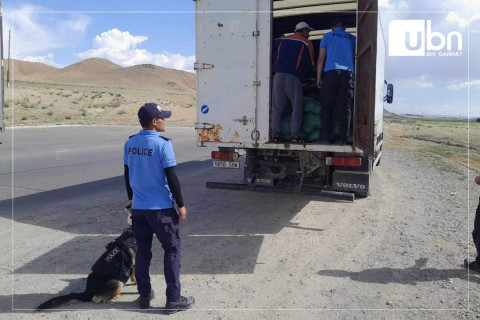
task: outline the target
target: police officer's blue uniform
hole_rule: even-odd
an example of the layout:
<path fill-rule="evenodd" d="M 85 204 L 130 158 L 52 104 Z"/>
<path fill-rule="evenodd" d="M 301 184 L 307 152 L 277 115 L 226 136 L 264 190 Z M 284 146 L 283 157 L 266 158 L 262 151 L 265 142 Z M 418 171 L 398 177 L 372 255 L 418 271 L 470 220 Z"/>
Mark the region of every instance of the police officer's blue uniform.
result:
<path fill-rule="evenodd" d="M 325 71 L 322 88 L 322 136 L 324 139 L 335 140 L 335 136 L 344 141 L 351 135 L 351 125 L 354 88 L 353 71 L 354 73 L 354 57 L 356 42 L 356 37 L 346 31 L 340 27 L 330 32 L 325 34 L 320 43 L 320 49 L 326 49 L 326 56 Z M 339 124 L 339 132 L 333 135 L 331 126 L 334 121 Z"/>
<path fill-rule="evenodd" d="M 136 257 L 136 274 L 138 290 L 141 297 L 148 297 L 151 292 L 151 286 L 149 274 L 149 268 L 152 256 L 151 251 L 153 232 L 162 244 L 164 251 L 164 272 L 165 276 L 167 301 L 176 301 L 180 299 L 181 286 L 179 279 L 180 274 L 181 246 L 177 213 L 174 207 L 174 201 L 167 182 L 164 169 L 177 165 L 171 141 L 161 136 L 154 130 L 141 130 L 137 135 L 133 136 L 125 143 L 124 152 L 124 163 L 128 168 L 128 173 L 130 185 L 133 191 L 132 208 L 132 224 L 138 250 Z"/>

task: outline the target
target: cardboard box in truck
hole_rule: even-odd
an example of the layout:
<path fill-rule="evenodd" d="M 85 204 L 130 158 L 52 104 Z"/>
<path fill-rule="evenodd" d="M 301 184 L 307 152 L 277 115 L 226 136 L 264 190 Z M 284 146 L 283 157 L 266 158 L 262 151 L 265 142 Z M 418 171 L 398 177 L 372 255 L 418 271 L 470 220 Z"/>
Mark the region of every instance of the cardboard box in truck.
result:
<path fill-rule="evenodd" d="M 243 1 L 223 0 L 196 0 L 196 58 L 195 67 L 197 78 L 197 143 L 199 147 L 215 147 L 219 150 L 212 152 L 213 166 L 222 169 L 244 169 L 244 180 L 240 183 L 208 182 L 207 187 L 229 189 L 308 194 L 348 199 L 369 194 L 371 173 L 381 159 L 383 139 L 383 107 L 387 86 L 384 78 L 385 42 L 379 15 L 377 0 L 340 1 L 322 0 L 247 0 Z M 306 143 L 274 143 L 270 142 L 272 69 L 272 45 L 275 38 L 292 33 L 297 22 L 304 21 L 314 28 L 309 37 L 315 48 L 315 62 L 318 56 L 320 42 L 324 34 L 331 31 L 331 21 L 339 17 L 346 23 L 346 31 L 356 36 L 354 112 L 353 110 L 353 142 L 345 145 L 326 144 L 313 141 Z M 305 97 L 319 95 L 314 72 L 311 77 L 305 77 L 303 84 Z M 237 159 L 245 155 L 244 163 Z M 394 88 L 389 84 L 390 93 Z"/>

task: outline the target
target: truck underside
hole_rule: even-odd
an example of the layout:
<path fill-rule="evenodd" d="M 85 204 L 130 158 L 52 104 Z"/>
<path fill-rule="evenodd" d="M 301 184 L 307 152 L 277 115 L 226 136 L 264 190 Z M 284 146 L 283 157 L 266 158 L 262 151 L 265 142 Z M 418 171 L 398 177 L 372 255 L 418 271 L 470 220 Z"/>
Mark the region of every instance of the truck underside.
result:
<path fill-rule="evenodd" d="M 350 154 L 338 154 L 326 152 L 297 151 L 260 149 L 246 149 L 244 168 L 244 183 L 240 184 L 213 182 L 208 182 L 207 187 L 211 188 L 271 192 L 305 194 L 344 200 L 354 200 L 354 195 L 358 197 L 368 197 L 370 182 L 370 177 L 372 169 L 372 160 L 368 157 L 358 156 L 354 157 Z M 233 151 L 233 149 L 221 148 L 223 155 Z"/>

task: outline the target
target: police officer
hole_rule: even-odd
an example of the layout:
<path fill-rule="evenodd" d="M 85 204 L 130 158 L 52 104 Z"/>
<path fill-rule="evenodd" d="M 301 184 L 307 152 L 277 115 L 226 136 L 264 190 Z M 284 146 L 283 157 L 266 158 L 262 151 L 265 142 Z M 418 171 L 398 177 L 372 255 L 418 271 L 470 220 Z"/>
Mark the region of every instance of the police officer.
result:
<path fill-rule="evenodd" d="M 163 137 L 159 133 L 165 131 L 165 119 L 171 117 L 171 112 L 163 110 L 156 103 L 147 103 L 138 110 L 138 118 L 143 129 L 137 134 L 129 138 L 124 147 L 124 155 L 125 181 L 129 202 L 132 208 L 132 222 L 134 235 L 138 250 L 136 256 L 136 275 L 138 291 L 140 295 L 139 302 L 141 308 L 150 308 L 150 302 L 154 297 L 154 292 L 150 283 L 149 268 L 152 256 L 151 250 L 153 234 L 155 234 L 161 243 L 164 250 L 164 273 L 166 284 L 166 311 L 170 313 L 190 308 L 194 303 L 194 298 L 181 296 L 180 272 L 181 258 L 181 244 L 179 230 L 179 223 L 186 219 L 187 213 L 183 200 L 179 181 L 175 171 L 176 162 L 171 140 Z M 175 202 L 178 208 L 178 214 L 174 207 Z"/>
<path fill-rule="evenodd" d="M 471 270 L 480 273 L 480 199 L 479 202 L 476 212 L 474 223 L 474 228 L 472 234 L 473 239 L 475 247 L 476 247 L 477 254 L 476 259 L 472 261 L 468 261 L 466 258 L 464 261 L 464 265 Z M 475 183 L 479 185 L 480 185 L 480 175 L 479 175 L 475 177 Z"/>
<path fill-rule="evenodd" d="M 345 31 L 344 23 L 341 20 L 337 19 L 332 22 L 332 31 L 325 34 L 321 40 L 319 54 L 317 62 L 317 86 L 322 89 L 322 134 L 323 142 L 337 143 L 343 146 L 346 142 L 351 143 L 352 133 L 350 130 L 351 126 L 354 86 L 353 74 L 354 70 L 354 59 L 356 43 L 356 37 Z M 333 135 L 331 126 L 333 122 L 338 122 L 339 126 L 339 132 Z M 322 79 L 322 70 L 325 69 L 324 77 Z"/>

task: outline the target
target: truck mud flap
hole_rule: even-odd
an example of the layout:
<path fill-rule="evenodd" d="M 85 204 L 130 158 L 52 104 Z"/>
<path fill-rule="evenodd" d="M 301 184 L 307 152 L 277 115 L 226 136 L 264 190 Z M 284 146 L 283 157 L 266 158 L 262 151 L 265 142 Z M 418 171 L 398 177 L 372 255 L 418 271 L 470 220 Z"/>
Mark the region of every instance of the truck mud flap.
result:
<path fill-rule="evenodd" d="M 355 192 L 357 195 L 366 196 L 369 194 L 370 172 L 363 172 L 343 171 L 338 170 L 333 172 L 332 189 L 339 191 Z"/>
<path fill-rule="evenodd" d="M 300 190 L 292 188 L 277 187 L 263 186 L 254 186 L 246 184 L 229 183 L 215 182 L 206 182 L 206 187 L 210 189 L 236 190 L 239 191 L 252 191 L 266 193 L 298 194 L 303 195 L 319 197 L 319 198 L 332 199 L 346 201 L 354 201 L 355 197 L 353 193 L 333 191 L 314 189 L 300 189 Z"/>

